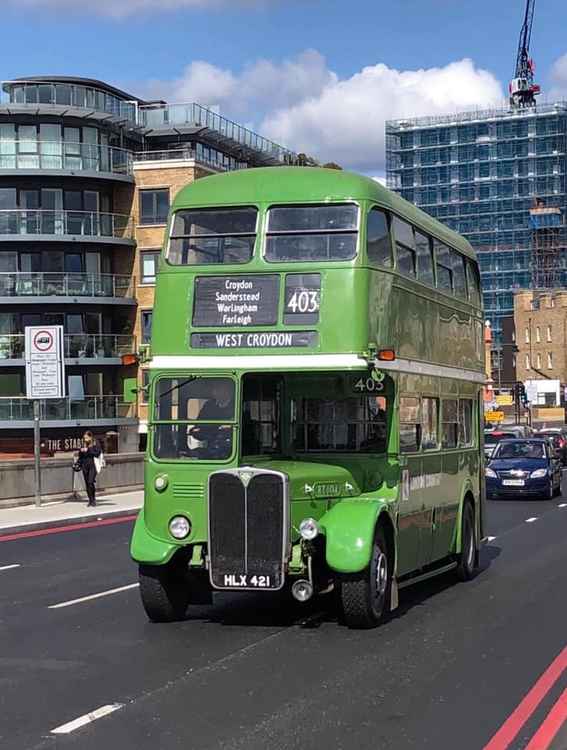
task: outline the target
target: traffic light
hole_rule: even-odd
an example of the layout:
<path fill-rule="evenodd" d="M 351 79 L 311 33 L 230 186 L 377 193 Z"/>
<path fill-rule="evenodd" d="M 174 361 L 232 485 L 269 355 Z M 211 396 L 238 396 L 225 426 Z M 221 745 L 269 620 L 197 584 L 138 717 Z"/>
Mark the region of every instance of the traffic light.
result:
<path fill-rule="evenodd" d="M 517 404 L 521 404 L 525 407 L 529 404 L 528 400 L 525 386 L 523 382 L 517 381 L 514 386 L 514 394 L 515 400 Z"/>

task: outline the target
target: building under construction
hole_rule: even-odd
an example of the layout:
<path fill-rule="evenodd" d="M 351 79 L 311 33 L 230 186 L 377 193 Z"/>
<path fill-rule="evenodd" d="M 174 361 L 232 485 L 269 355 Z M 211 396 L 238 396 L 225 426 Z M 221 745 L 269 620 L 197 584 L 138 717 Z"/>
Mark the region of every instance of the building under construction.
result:
<path fill-rule="evenodd" d="M 477 250 L 481 272 L 486 316 L 491 322 L 495 344 L 501 341 L 504 318 L 513 316 L 515 289 L 567 285 L 563 252 L 567 206 L 566 177 L 567 151 L 567 102 L 527 108 L 507 108 L 387 122 L 387 179 L 389 187 L 465 236 Z"/>

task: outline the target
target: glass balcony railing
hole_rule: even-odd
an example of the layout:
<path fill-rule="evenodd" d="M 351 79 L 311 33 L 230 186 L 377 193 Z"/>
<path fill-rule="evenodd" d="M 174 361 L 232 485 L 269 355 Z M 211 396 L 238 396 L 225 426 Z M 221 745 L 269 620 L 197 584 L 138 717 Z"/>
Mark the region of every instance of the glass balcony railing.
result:
<path fill-rule="evenodd" d="M 125 215 L 90 211 L 21 209 L 12 209 L 8 210 L 0 210 L 0 235 L 72 235 L 115 238 L 129 240 L 133 239 L 133 226 L 129 217 Z"/>
<path fill-rule="evenodd" d="M 207 108 L 195 103 L 186 104 L 161 104 L 140 106 L 138 111 L 139 117 L 139 124 L 145 127 L 155 129 L 168 128 L 181 125 L 206 127 L 224 138 L 259 154 L 263 155 L 267 163 L 295 164 L 298 156 L 293 152 L 270 140 L 261 136 Z"/>
<path fill-rule="evenodd" d="M 119 148 L 101 145 L 63 141 L 11 140 L 0 140 L 0 170 L 19 169 L 86 171 L 103 172 L 131 176 L 133 172 L 132 167 L 133 161 L 132 152 Z"/>
<path fill-rule="evenodd" d="M 133 299 L 135 295 L 135 285 L 131 277 L 124 275 L 81 273 L 37 273 L 18 272 L 14 273 L 0 273 L 0 297 L 33 297 L 40 296 L 122 298 Z"/>
<path fill-rule="evenodd" d="M 81 398 L 74 398 L 52 399 L 40 401 L 40 420 L 45 421 L 91 420 L 107 420 L 122 419 L 131 417 L 131 409 L 129 404 L 125 404 L 118 395 L 106 395 L 90 396 L 86 395 Z M 0 422 L 7 421 L 33 421 L 33 402 L 23 397 L 0 397 Z"/>
<path fill-rule="evenodd" d="M 220 154 L 217 158 L 200 153 L 194 149 L 188 148 L 178 148 L 176 149 L 162 150 L 139 152 L 134 153 L 133 158 L 134 163 L 141 162 L 163 161 L 176 160 L 193 160 L 208 167 L 217 171 L 228 171 L 247 168 L 247 162 L 241 162 L 229 156 Z"/>
<path fill-rule="evenodd" d="M 64 357 L 72 359 L 90 359 L 115 358 L 135 352 L 135 337 L 131 335 L 115 334 L 83 334 L 64 334 Z M 0 360 L 16 360 L 23 359 L 25 355 L 25 334 L 14 334 L 4 335 L 0 334 Z"/>

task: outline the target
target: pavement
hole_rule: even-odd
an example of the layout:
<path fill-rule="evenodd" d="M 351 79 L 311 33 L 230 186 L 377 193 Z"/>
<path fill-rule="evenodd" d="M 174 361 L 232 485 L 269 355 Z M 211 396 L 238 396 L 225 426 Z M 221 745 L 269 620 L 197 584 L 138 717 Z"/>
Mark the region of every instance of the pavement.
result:
<path fill-rule="evenodd" d="M 148 623 L 139 600 L 136 568 L 127 552 L 133 524 L 126 516 L 111 524 L 103 519 L 68 532 L 0 539 L 0 748 L 8 750 L 141 750 L 198 748 L 202 750 L 531 750 L 567 750 L 567 499 L 544 501 L 492 501 L 487 506 L 488 544 L 482 549 L 481 570 L 471 582 L 457 584 L 452 573 L 400 592 L 400 608 L 381 628 L 354 632 L 339 624 L 331 595 L 300 606 L 282 593 L 215 594 L 213 606 L 192 608 L 185 622 L 159 625 Z"/>
<path fill-rule="evenodd" d="M 135 516 L 143 505 L 143 489 L 139 491 L 101 495 L 97 500 L 97 506 L 93 508 L 87 507 L 86 500 L 69 500 L 53 502 L 43 502 L 40 507 L 32 506 L 22 506 L 11 508 L 0 508 L 0 538 L 7 535 L 51 529 L 60 527 L 92 522 L 103 519 L 119 518 L 125 516 Z"/>

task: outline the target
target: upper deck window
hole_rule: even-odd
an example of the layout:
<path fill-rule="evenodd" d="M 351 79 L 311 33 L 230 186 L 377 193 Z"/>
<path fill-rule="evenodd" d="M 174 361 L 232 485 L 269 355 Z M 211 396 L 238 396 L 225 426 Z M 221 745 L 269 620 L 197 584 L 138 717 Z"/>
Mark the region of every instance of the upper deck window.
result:
<path fill-rule="evenodd" d="M 388 222 L 388 218 L 385 212 L 375 207 L 368 213 L 367 230 L 367 250 L 368 258 L 370 263 L 388 267 L 392 266 L 392 255 Z"/>
<path fill-rule="evenodd" d="M 175 265 L 239 264 L 248 262 L 252 257 L 256 237 L 257 209 L 250 207 L 243 208 L 179 210 L 174 216 L 168 255 L 168 262 Z"/>
<path fill-rule="evenodd" d="M 394 216 L 392 222 L 396 248 L 397 271 L 405 275 L 416 277 L 416 260 L 415 239 L 413 229 L 411 225 Z"/>
<path fill-rule="evenodd" d="M 358 225 L 358 207 L 352 204 L 326 204 L 317 206 L 285 206 L 271 208 L 268 213 L 268 226 L 265 256 L 268 261 L 279 262 L 345 261 L 355 257 Z"/>

